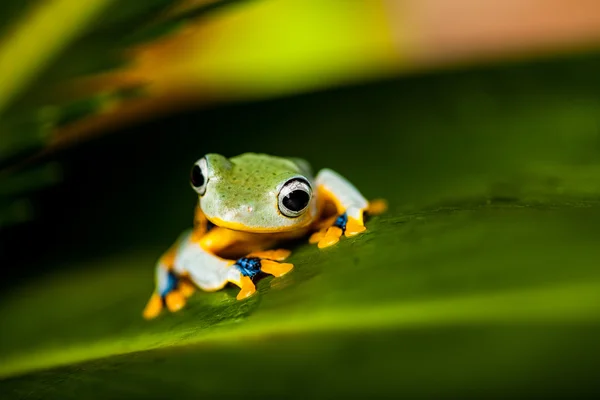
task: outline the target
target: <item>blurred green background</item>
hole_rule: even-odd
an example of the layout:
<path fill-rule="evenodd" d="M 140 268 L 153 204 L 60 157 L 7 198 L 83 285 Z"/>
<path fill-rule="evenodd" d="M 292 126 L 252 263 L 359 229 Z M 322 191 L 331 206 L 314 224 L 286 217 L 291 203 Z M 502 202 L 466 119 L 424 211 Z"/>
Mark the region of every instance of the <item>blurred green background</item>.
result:
<path fill-rule="evenodd" d="M 233 395 L 248 397 L 317 397 L 402 395 L 408 397 L 593 397 L 598 394 L 600 311 L 600 205 L 600 53 L 591 51 L 536 60 L 504 62 L 425 71 L 312 92 L 207 106 L 193 106 L 158 117 L 145 117 L 128 126 L 31 159 L 22 156 L 6 159 L 2 183 L 4 203 L 23 197 L 32 212 L 28 221 L 3 226 L 0 308 L 0 393 L 2 398 L 155 398 Z M 329 167 L 348 177 L 368 198 L 387 198 L 390 211 L 367 222 L 368 232 L 323 251 L 302 241 L 293 245 L 294 272 L 280 279 L 264 278 L 258 282 L 259 295 L 242 302 L 235 301 L 236 289 L 194 294 L 183 311 L 148 322 L 140 314 L 152 290 L 154 262 L 183 229 L 189 228 L 196 198 L 188 183 L 189 166 L 207 151 L 231 156 L 248 151 L 307 158 L 315 169 Z M 31 191 L 36 182 L 47 182 L 48 187 Z M 31 109 L 23 105 L 23 120 L 28 121 Z"/>

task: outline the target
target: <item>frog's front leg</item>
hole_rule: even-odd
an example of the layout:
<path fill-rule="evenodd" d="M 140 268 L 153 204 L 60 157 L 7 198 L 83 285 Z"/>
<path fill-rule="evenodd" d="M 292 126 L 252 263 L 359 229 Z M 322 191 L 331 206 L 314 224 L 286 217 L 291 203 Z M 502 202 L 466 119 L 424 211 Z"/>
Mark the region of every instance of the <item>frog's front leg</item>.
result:
<path fill-rule="evenodd" d="M 144 316 L 149 319 L 157 316 L 165 304 L 170 311 L 177 311 L 185 305 L 186 289 L 185 283 L 187 279 L 205 291 L 215 291 L 221 289 L 230 281 L 241 289 L 236 299 L 241 300 L 250 296 L 256 291 L 252 278 L 260 272 L 264 272 L 276 276 L 282 276 L 293 268 L 292 264 L 278 262 L 288 257 L 290 252 L 284 249 L 253 252 L 237 260 L 230 260 L 219 257 L 214 254 L 219 250 L 235 244 L 243 234 L 227 230 L 216 228 L 198 240 L 194 234 L 189 235 L 175 248 L 174 253 L 168 252 L 157 265 L 157 277 L 156 291 L 151 298 L 144 312 Z"/>
<path fill-rule="evenodd" d="M 228 281 L 240 287 L 240 291 L 236 298 L 241 301 L 255 293 L 256 289 L 252 279 L 260 272 L 268 273 L 276 277 L 282 276 L 289 272 L 293 269 L 293 264 L 287 263 L 281 263 L 267 258 L 251 257 L 243 257 L 234 262 L 231 268 L 228 272 Z"/>
<path fill-rule="evenodd" d="M 277 249 L 275 250 L 270 250 L 253 252 L 246 256 L 237 260 L 234 264 L 235 267 L 229 272 L 228 277 L 229 282 L 236 284 L 241 289 L 237 296 L 238 301 L 250 296 L 257 290 L 252 280 L 259 272 L 267 273 L 279 278 L 293 269 L 293 264 L 280 262 L 284 260 L 292 253 L 288 250 L 284 249 Z"/>
<path fill-rule="evenodd" d="M 318 227 L 320 230 L 311 235 L 309 242 L 318 244 L 319 249 L 336 244 L 342 235 L 348 237 L 356 235 L 365 231 L 364 220 L 364 214 L 378 214 L 385 211 L 386 205 L 382 200 L 378 200 L 370 202 L 348 181 L 344 177 L 329 169 L 323 169 L 317 174 L 316 183 L 318 196 L 325 202 L 332 202 L 335 206 L 337 214 L 321 222 Z"/>

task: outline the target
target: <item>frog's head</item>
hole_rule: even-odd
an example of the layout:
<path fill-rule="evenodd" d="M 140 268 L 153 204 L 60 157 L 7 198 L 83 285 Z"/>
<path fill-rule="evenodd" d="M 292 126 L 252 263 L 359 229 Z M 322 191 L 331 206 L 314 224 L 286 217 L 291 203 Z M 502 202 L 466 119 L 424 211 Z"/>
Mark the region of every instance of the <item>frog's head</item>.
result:
<path fill-rule="evenodd" d="M 312 179 L 309 166 L 304 160 L 282 158 L 261 154 L 247 153 L 229 159 L 217 154 L 207 154 L 195 163 L 191 172 L 191 185 L 199 195 L 201 208 L 208 220 L 216 225 L 236 230 L 252 232 L 281 232 L 290 231 L 309 225 L 317 216 L 316 201 L 313 196 Z"/>

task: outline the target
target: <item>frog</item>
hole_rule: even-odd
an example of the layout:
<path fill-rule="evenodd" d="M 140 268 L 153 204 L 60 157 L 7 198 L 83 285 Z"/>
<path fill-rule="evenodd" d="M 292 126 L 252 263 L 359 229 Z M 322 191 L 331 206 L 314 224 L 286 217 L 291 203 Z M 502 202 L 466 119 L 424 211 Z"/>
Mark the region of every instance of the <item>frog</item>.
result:
<path fill-rule="evenodd" d="M 388 206 L 382 199 L 369 201 L 345 177 L 326 167 L 313 176 L 311 165 L 302 158 L 281 157 L 258 153 L 246 153 L 230 158 L 211 152 L 197 160 L 191 168 L 190 185 L 198 197 L 194 213 L 193 228 L 185 231 L 159 259 L 155 267 L 155 288 L 143 312 L 144 319 L 156 318 L 164 308 L 174 313 L 184 307 L 188 299 L 198 288 L 208 292 L 220 290 L 230 283 L 240 288 L 236 300 L 244 300 L 256 293 L 255 279 L 259 273 L 268 274 L 278 278 L 287 274 L 294 268 L 293 264 L 285 262 L 292 252 L 279 245 L 304 237 L 321 249 L 329 248 L 339 242 L 342 237 L 353 237 L 366 231 L 365 223 L 366 217 L 382 213 Z"/>

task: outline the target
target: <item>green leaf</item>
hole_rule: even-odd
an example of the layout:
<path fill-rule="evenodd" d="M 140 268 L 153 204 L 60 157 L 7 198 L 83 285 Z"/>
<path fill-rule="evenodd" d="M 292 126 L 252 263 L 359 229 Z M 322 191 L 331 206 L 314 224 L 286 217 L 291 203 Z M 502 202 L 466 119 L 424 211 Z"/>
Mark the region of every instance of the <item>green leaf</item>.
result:
<path fill-rule="evenodd" d="M 275 395 L 279 393 L 345 393 L 349 384 L 356 393 L 399 391 L 405 389 L 425 393 L 463 394 L 472 389 L 481 394 L 491 386 L 514 391 L 527 371 L 541 378 L 562 372 L 584 385 L 592 384 L 582 375 L 598 355 L 594 345 L 600 319 L 600 272 L 596 264 L 600 254 L 598 230 L 589 231 L 600 222 L 597 204 L 588 204 L 590 208 L 550 207 L 528 204 L 500 205 L 492 204 L 377 217 L 368 223 L 369 231 L 323 252 L 310 245 L 300 245 L 291 258 L 296 270 L 281 279 L 264 278 L 258 283 L 259 295 L 238 303 L 234 287 L 221 292 L 195 294 L 185 309 L 177 314 L 167 314 L 147 323 L 139 315 L 152 289 L 153 253 L 134 253 L 76 266 L 77 270 L 33 282 L 12 293 L 2 306 L 1 375 L 29 374 L 2 382 L 3 391 L 18 396 L 29 390 L 49 398 L 69 392 L 104 397 L 127 393 L 131 396 L 168 396 L 175 386 L 183 397 L 221 393 Z M 549 346 L 562 354 L 589 349 L 580 364 L 548 367 Z M 535 390 L 555 388 L 564 378 L 544 389 L 532 384 Z M 436 388 L 427 388 L 430 377 L 437 382 Z M 256 378 L 273 384 L 256 386 Z M 44 372 L 28 372 L 42 367 Z M 229 385 L 234 375 L 236 386 Z"/>

